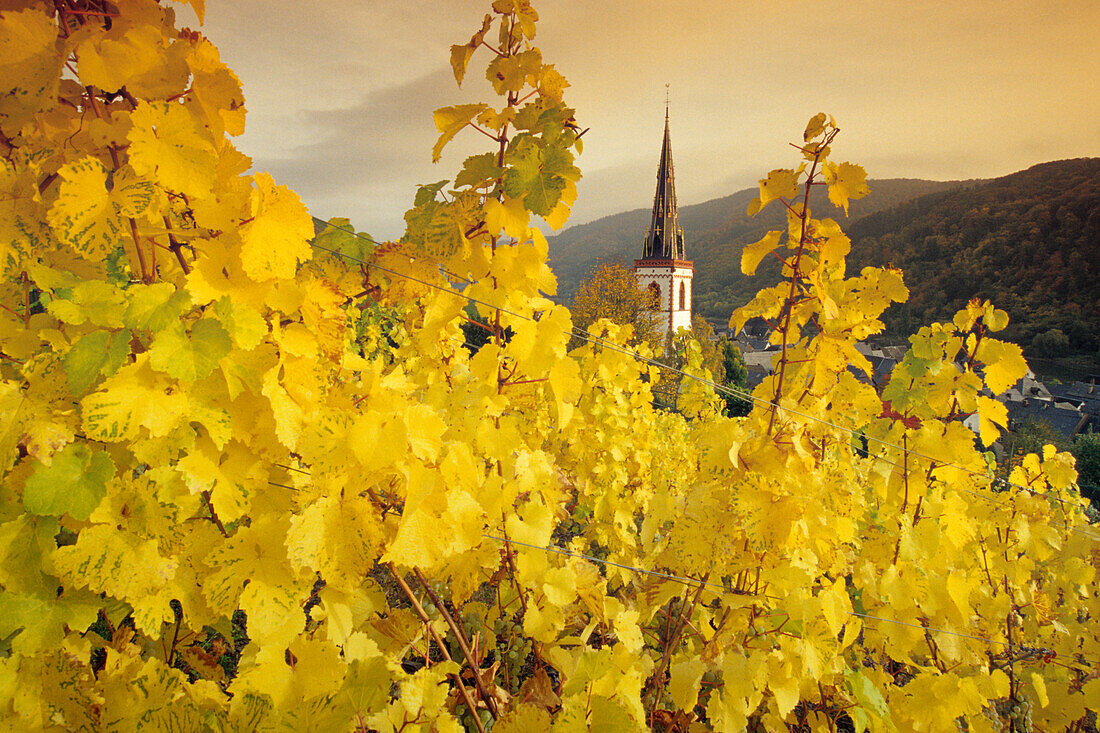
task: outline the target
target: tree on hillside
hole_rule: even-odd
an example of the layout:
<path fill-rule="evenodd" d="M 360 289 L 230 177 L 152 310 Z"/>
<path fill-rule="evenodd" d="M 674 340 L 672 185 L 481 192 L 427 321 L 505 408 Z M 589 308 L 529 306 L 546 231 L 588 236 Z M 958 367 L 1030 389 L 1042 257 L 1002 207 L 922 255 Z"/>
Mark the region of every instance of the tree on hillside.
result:
<path fill-rule="evenodd" d="M 1094 507 L 1100 509 L 1100 433 L 1089 432 L 1077 435 L 1070 449 L 1076 460 L 1076 468 L 1078 472 L 1078 484 L 1082 495 L 1090 499 Z"/>
<path fill-rule="evenodd" d="M 726 383 L 723 356 L 714 335 L 713 329 L 707 321 L 699 315 L 694 315 L 691 330 L 680 329 L 677 333 L 667 336 L 662 361 L 678 371 L 662 371 L 660 381 L 652 388 L 659 402 L 671 409 L 675 406 L 677 396 L 681 390 L 683 378 L 678 373 L 689 360 L 688 353 L 689 343 L 698 342 L 700 366 L 708 372 L 712 381 L 721 385 Z"/>
<path fill-rule="evenodd" d="M 584 331 L 601 318 L 606 318 L 617 324 L 633 326 L 634 331 L 633 344 L 648 343 L 655 346 L 659 345 L 662 334 L 659 325 L 657 302 L 653 294 L 639 286 L 634 274 L 620 263 L 600 263 L 580 285 L 574 299 L 572 311 L 575 326 Z"/>
<path fill-rule="evenodd" d="M 1062 330 L 1057 328 L 1052 328 L 1035 336 L 1032 340 L 1031 345 L 1033 352 L 1042 357 L 1056 357 L 1063 356 L 1070 349 L 1070 340 Z"/>
<path fill-rule="evenodd" d="M 747 382 L 748 371 L 743 358 L 737 346 L 724 337 L 717 338 L 711 325 L 705 318 L 697 314 L 693 318 L 691 331 L 681 330 L 676 334 L 668 337 L 662 361 L 677 370 L 682 370 L 688 362 L 688 343 L 698 342 L 700 366 L 709 373 L 711 381 L 728 389 L 743 393 L 749 393 Z M 652 388 L 659 402 L 671 409 L 676 405 L 677 398 L 683 386 L 683 379 L 675 372 L 662 372 L 662 379 Z M 727 392 L 718 392 L 722 401 L 724 414 L 731 417 L 745 416 L 751 411 L 752 401 Z"/>
<path fill-rule="evenodd" d="M 1005 460 L 1001 471 L 1006 475 L 1014 467 L 1020 464 L 1024 457 L 1032 453 L 1041 454 L 1044 445 L 1053 445 L 1060 450 L 1067 450 L 1071 447 L 1064 437 L 1058 433 L 1050 423 L 1041 419 L 1026 419 L 1015 425 L 1013 429 L 1005 432 L 1002 443 L 1005 453 Z"/>
<path fill-rule="evenodd" d="M 745 393 L 750 392 L 747 381 L 748 375 L 747 366 L 738 346 L 727 338 L 723 337 L 716 343 L 721 353 L 725 385 Z M 751 410 L 752 404 L 751 400 L 724 393 L 722 396 L 725 402 L 725 412 L 728 416 L 735 417 L 747 415 Z"/>

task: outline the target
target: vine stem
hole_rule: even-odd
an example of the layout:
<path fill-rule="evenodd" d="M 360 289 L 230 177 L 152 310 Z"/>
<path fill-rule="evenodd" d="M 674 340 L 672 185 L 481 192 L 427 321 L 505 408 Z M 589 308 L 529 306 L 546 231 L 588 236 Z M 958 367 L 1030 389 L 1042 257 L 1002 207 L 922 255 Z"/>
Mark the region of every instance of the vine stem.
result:
<path fill-rule="evenodd" d="M 526 613 L 527 609 L 527 603 L 523 591 L 516 577 L 517 571 L 514 561 L 514 557 L 503 516 L 502 517 L 502 531 L 505 541 L 504 553 L 507 566 L 523 611 Z M 498 461 L 498 472 L 502 472 Z"/>
<path fill-rule="evenodd" d="M 438 596 L 432 588 L 419 568 L 413 568 L 414 574 L 429 596 L 457 639 L 466 661 L 474 675 L 475 684 L 479 694 L 494 719 L 498 717 L 495 701 L 486 691 L 480 676 L 480 669 L 463 632 Z"/>
<path fill-rule="evenodd" d="M 170 233 L 168 234 L 169 248 L 175 255 L 184 273 L 189 274 L 191 270 L 191 266 L 187 262 L 183 255 L 182 250 L 183 245 Z M 164 222 L 167 229 L 171 230 L 171 223 L 169 217 L 165 214 Z"/>
<path fill-rule="evenodd" d="M 129 216 L 128 221 L 133 239 L 143 282 L 147 284 L 152 283 L 155 279 L 155 271 L 151 270 L 141 246 L 141 240 L 138 232 L 136 220 Z M 89 85 L 85 89 L 89 103 L 97 118 L 103 119 L 103 114 L 99 107 L 94 88 Z M 117 148 L 111 144 L 108 149 L 116 172 L 121 168 L 121 164 Z"/>
<path fill-rule="evenodd" d="M 173 663 L 173 659 L 176 652 L 176 646 L 178 642 L 183 614 L 182 613 L 182 607 L 178 613 L 174 613 L 176 622 L 172 642 L 170 647 L 166 656 L 166 662 L 167 666 L 171 667 Z"/>
<path fill-rule="evenodd" d="M 26 271 L 23 271 L 21 275 L 24 292 L 24 305 L 23 322 L 24 328 L 28 328 L 31 316 L 30 305 L 30 280 Z"/>
<path fill-rule="evenodd" d="M 773 432 L 781 396 L 787 361 L 788 341 L 796 289 L 799 281 L 799 266 L 808 240 L 807 223 L 809 212 L 808 202 L 821 157 L 823 152 L 839 132 L 839 129 L 834 129 L 815 150 L 812 164 L 807 177 L 800 216 L 800 238 L 792 267 L 790 289 L 783 309 L 781 330 L 782 338 L 780 361 L 773 402 L 767 431 L 770 436 Z"/>
<path fill-rule="evenodd" d="M 659 663 L 649 679 L 650 691 L 653 696 L 650 713 L 650 720 L 657 702 L 656 690 L 658 682 L 663 676 L 671 659 L 671 657 L 686 624 L 690 618 L 709 579 L 710 571 L 706 571 L 699 581 L 699 585 L 689 605 L 682 607 L 671 635 L 667 637 L 666 646 Z"/>
<path fill-rule="evenodd" d="M 391 562 L 387 566 L 393 576 L 407 598 L 437 644 L 447 661 L 453 661 L 442 639 L 431 624 L 431 619 L 423 608 L 415 594 Z M 450 673 L 456 683 L 465 703 L 470 711 L 472 718 L 479 733 L 486 733 L 477 713 L 476 705 L 461 678 L 461 674 Z M 475 679 L 480 681 L 475 668 Z M 437 604 L 437 608 L 443 611 L 442 607 Z"/>
<path fill-rule="evenodd" d="M 209 510 L 210 516 L 212 520 L 219 530 L 223 537 L 228 537 L 228 534 L 222 522 L 216 513 L 213 507 L 209 490 L 205 490 L 200 493 Z"/>

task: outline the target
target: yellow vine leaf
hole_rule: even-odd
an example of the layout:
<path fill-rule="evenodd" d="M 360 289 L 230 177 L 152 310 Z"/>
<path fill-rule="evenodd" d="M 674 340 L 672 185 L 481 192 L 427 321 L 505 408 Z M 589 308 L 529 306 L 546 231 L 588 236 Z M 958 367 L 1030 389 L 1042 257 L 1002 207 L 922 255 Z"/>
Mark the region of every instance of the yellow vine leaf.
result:
<path fill-rule="evenodd" d="M 161 282 L 148 285 L 132 285 L 126 292 L 126 309 L 123 319 L 124 324 L 129 328 L 157 332 L 169 327 L 172 323 L 176 322 L 191 305 L 190 295 L 186 290 L 178 289 L 170 283 Z"/>
<path fill-rule="evenodd" d="M 40 110 L 56 105 L 60 69 L 64 59 L 55 47 L 58 35 L 57 27 L 53 19 L 38 9 L 29 8 L 21 10 L 6 10 L 0 13 L 0 128 L 11 137 Z"/>
<path fill-rule="evenodd" d="M 244 132 L 246 111 L 244 106 L 245 102 L 239 78 L 221 59 L 217 48 L 203 37 L 190 48 L 186 60 L 192 76 L 189 94 L 185 105 L 200 107 L 202 114 L 195 114 L 196 118 L 203 119 L 210 125 L 215 138 L 220 138 L 223 133 L 236 136 Z"/>
<path fill-rule="evenodd" d="M 262 646 L 285 647 L 301 628 L 301 606 L 309 596 L 313 575 L 296 573 L 288 562 L 285 541 L 289 519 L 267 515 L 261 520 L 241 529 L 206 555 L 205 562 L 212 570 L 203 589 L 206 600 L 218 613 L 231 613 L 238 606 L 249 615 L 249 636 Z"/>
<path fill-rule="evenodd" d="M 572 360 L 563 359 L 555 362 L 548 375 L 548 381 L 551 387 L 554 398 L 555 414 L 559 428 L 564 427 L 573 417 L 575 410 L 575 403 L 581 395 L 583 384 L 580 378 L 580 367 Z"/>
<path fill-rule="evenodd" d="M 205 318 L 194 323 L 189 331 L 178 321 L 158 333 L 149 349 L 149 363 L 152 368 L 165 373 L 181 381 L 195 381 L 210 375 L 222 357 L 229 353 L 232 343 L 228 334 L 217 319 Z"/>
<path fill-rule="evenodd" d="M 294 276 L 299 263 L 311 259 L 312 251 L 309 242 L 314 232 L 312 219 L 298 196 L 285 186 L 276 185 L 270 174 L 260 173 L 255 176 L 255 187 L 248 198 L 251 218 L 241 229 L 241 257 L 244 271 L 251 279 L 260 282 L 274 278 L 289 279 Z"/>
<path fill-rule="evenodd" d="M 347 330 L 348 315 L 343 307 L 348 299 L 333 282 L 320 278 L 307 281 L 304 291 L 304 300 L 301 307 L 304 325 L 316 335 L 321 351 L 327 358 L 339 362 L 341 354 L 346 350 L 345 338 Z"/>
<path fill-rule="evenodd" d="M 541 51 L 533 48 L 511 56 L 498 56 L 487 66 L 486 77 L 492 85 L 497 94 L 503 95 L 509 92 L 519 92 L 529 80 L 537 80 L 539 71 L 542 67 L 542 60 Z"/>
<path fill-rule="evenodd" d="M 825 130 L 827 116 L 823 112 L 816 115 L 810 119 L 805 130 L 803 138 L 806 143 L 822 134 Z"/>
<path fill-rule="evenodd" d="M 62 167 L 59 173 L 61 180 L 58 197 L 49 210 L 49 223 L 60 240 L 70 245 L 80 256 L 93 261 L 101 261 L 121 246 L 121 238 L 131 236 L 125 219 L 140 216 L 151 204 L 154 194 L 153 183 L 138 178 L 130 168 L 124 168 L 111 174 L 98 160 L 89 157 Z"/>
<path fill-rule="evenodd" d="M 130 116 L 133 126 L 128 134 L 130 163 L 139 174 L 156 181 L 166 189 L 196 198 L 204 198 L 210 195 L 217 160 L 214 146 L 208 132 L 183 105 L 172 103 L 141 103 Z"/>
<path fill-rule="evenodd" d="M 24 268 L 23 264 L 33 252 L 45 249 L 49 230 L 41 219 L 38 200 L 39 196 L 36 177 L 31 171 L 17 169 L 13 163 L 0 159 L 0 274 L 8 275 L 21 272 Z"/>
<path fill-rule="evenodd" d="M 187 676 L 180 671 L 167 667 L 163 661 L 155 658 L 143 659 L 131 647 L 120 652 L 112 649 L 108 652 L 104 670 L 100 673 L 99 686 L 102 692 L 103 710 L 100 723 L 108 730 L 124 730 L 133 723 L 133 709 L 137 707 L 143 711 L 142 722 L 158 730 L 195 730 L 201 728 L 206 708 L 212 705 L 218 688 L 211 683 L 199 681 L 195 683 L 198 687 L 191 695 L 186 692 L 190 686 Z"/>
<path fill-rule="evenodd" d="M 1030 675 L 1030 679 L 1034 691 L 1035 691 L 1038 703 L 1040 708 L 1046 708 L 1050 703 L 1045 682 L 1042 675 L 1033 671 Z"/>
<path fill-rule="evenodd" d="M 433 478 L 425 475 L 419 478 L 418 492 L 431 492 L 420 498 L 412 509 L 405 507 L 395 538 L 390 542 L 382 560 L 396 562 L 402 565 L 429 568 L 436 566 L 451 556 L 468 550 L 482 542 L 486 519 L 485 512 L 469 492 L 458 486 L 445 491 L 438 485 L 427 487 L 424 482 L 434 482 Z M 445 521 L 451 529 L 446 533 L 440 533 L 437 528 Z"/>
<path fill-rule="evenodd" d="M 149 368 L 148 359 L 144 358 L 119 370 L 116 375 L 104 381 L 99 389 L 81 400 L 83 429 L 89 438 L 106 442 L 135 440 L 145 428 L 154 437 L 164 437 L 185 419 L 188 411 L 188 398 L 186 393 L 175 390 L 169 381 Z"/>
<path fill-rule="evenodd" d="M 670 667 L 671 678 L 668 690 L 673 703 L 677 708 L 685 711 L 694 709 L 698 698 L 699 688 L 702 677 L 706 670 L 703 660 L 699 657 L 691 657 L 682 661 L 674 663 Z"/>
<path fill-rule="evenodd" d="M 308 710 L 302 703 L 316 697 L 325 690 L 339 689 L 344 677 L 346 666 L 335 646 L 326 640 L 297 637 L 285 650 L 261 650 L 256 656 L 255 663 L 238 675 L 233 687 L 241 693 L 252 693 L 266 696 L 279 708 L 300 708 L 301 718 L 296 715 L 285 720 L 299 719 L 299 726 L 290 726 L 296 730 L 304 723 L 307 728 L 316 725 L 323 729 L 325 716 L 321 710 Z M 340 710 L 339 704 L 333 705 L 331 700 L 325 700 L 328 709 Z M 338 718 L 330 721 L 328 725 L 340 725 Z"/>
<path fill-rule="evenodd" d="M 492 15 L 485 14 L 481 27 L 465 45 L 452 45 L 450 52 L 450 61 L 456 83 L 461 86 L 471 57 L 483 40 L 493 21 Z"/>
<path fill-rule="evenodd" d="M 798 193 L 797 172 L 792 169 L 778 169 L 770 171 L 767 178 L 759 180 L 759 205 L 754 202 L 757 212 L 772 201 L 781 198 L 792 198 Z M 750 205 L 750 215 L 755 213 Z"/>
<path fill-rule="evenodd" d="M 345 496 L 322 498 L 291 518 L 286 540 L 288 557 L 296 570 L 311 569 L 319 573 L 338 588 L 354 588 L 371 570 L 383 544 L 384 530 L 381 521 L 368 500 L 362 497 Z"/>
<path fill-rule="evenodd" d="M 55 538 L 60 528 L 57 520 L 49 517 L 36 517 L 25 513 L 0 525 L 0 581 L 9 592 L 22 591 L 55 591 L 41 571 L 41 562 L 57 547 Z"/>
<path fill-rule="evenodd" d="M 976 399 L 980 425 L 980 436 L 983 443 L 988 446 L 992 445 L 1000 435 L 1000 428 L 1007 428 L 1008 420 L 1007 407 L 1002 403 L 983 395 L 978 395 Z"/>
<path fill-rule="evenodd" d="M 287 388 L 286 380 L 279 377 L 285 362 L 280 362 L 262 376 L 262 394 L 268 398 L 275 424 L 277 438 L 285 446 L 293 450 L 297 445 L 301 434 L 304 421 L 304 410 Z"/>
<path fill-rule="evenodd" d="M 820 601 L 823 615 L 829 627 L 830 633 L 836 636 L 848 621 L 850 617 L 851 604 L 849 596 L 842 580 L 837 580 L 830 588 L 822 590 L 818 597 Z"/>
<path fill-rule="evenodd" d="M 207 490 L 215 512 L 225 522 L 236 522 L 251 509 L 251 496 L 267 490 L 267 475 L 257 458 L 248 451 L 245 445 L 235 441 L 219 448 L 211 439 L 199 440 L 189 453 L 177 461 L 175 468 L 181 475 L 191 493 L 196 495 Z"/>
<path fill-rule="evenodd" d="M 526 238 L 531 214 L 524 208 L 522 199 L 505 196 L 501 202 L 494 199 L 487 202 L 485 206 L 486 224 L 490 234 L 494 237 L 502 232 L 507 236 L 519 240 Z"/>
<path fill-rule="evenodd" d="M 188 70 L 185 62 L 186 44 L 178 42 L 170 45 L 159 26 L 149 22 L 123 22 L 114 24 L 107 32 L 90 32 L 88 25 L 83 28 L 87 37 L 76 46 L 77 70 L 82 85 L 90 85 L 108 92 L 116 92 L 125 87 L 129 93 L 140 98 L 166 98 L 184 91 L 188 77 Z"/>
<path fill-rule="evenodd" d="M 52 456 L 48 465 L 39 465 L 33 475 L 27 480 L 23 494 L 23 504 L 31 514 L 59 516 L 66 514 L 78 520 L 86 520 L 106 494 L 106 483 L 115 475 L 115 465 L 107 453 L 94 450 L 83 444 L 69 446 Z"/>
<path fill-rule="evenodd" d="M 12 638 L 11 644 L 13 653 L 32 657 L 44 651 L 56 649 L 63 642 L 66 628 L 86 628 L 94 622 L 102 605 L 100 598 L 89 592 L 81 590 L 67 590 L 60 596 L 54 588 L 41 593 L 6 591 L 0 595 L 0 633 Z"/>
<path fill-rule="evenodd" d="M 995 332 L 1003 330 L 1008 325 L 1009 319 L 1008 313 L 1000 309 L 991 309 L 993 312 L 986 315 L 986 323 L 990 331 Z"/>
<path fill-rule="evenodd" d="M 235 345 L 243 350 L 250 351 L 256 348 L 268 333 L 268 323 L 256 309 L 244 303 L 236 302 L 229 296 L 225 296 L 215 303 L 214 312 L 224 328 L 232 338 Z"/>
<path fill-rule="evenodd" d="M 870 190 L 866 183 L 866 173 L 861 166 L 845 162 L 838 164 L 827 162 L 822 168 L 825 180 L 828 185 L 828 198 L 835 206 L 843 208 L 847 216 L 849 201 L 862 198 L 868 194 Z"/>
<path fill-rule="evenodd" d="M 785 716 L 792 710 L 799 700 L 799 676 L 790 661 L 781 661 L 776 656 L 769 660 L 768 687 L 772 693 L 780 716 Z"/>
<path fill-rule="evenodd" d="M 746 275 L 754 275 L 761 261 L 778 246 L 782 232 L 777 229 L 769 232 L 757 242 L 745 246 L 741 259 L 741 270 Z"/>
<path fill-rule="evenodd" d="M 817 237 L 823 237 L 824 241 L 818 244 L 819 254 L 819 271 L 823 273 L 834 269 L 850 253 L 851 241 L 834 220 L 828 218 L 820 220 L 813 220 L 813 234 Z M 835 272 L 838 277 L 843 275 L 843 269 Z"/>
<path fill-rule="evenodd" d="M 109 283 L 96 280 L 85 280 L 68 289 L 68 297 L 52 299 L 47 307 L 49 313 L 62 322 L 75 326 L 87 323 L 108 328 L 117 328 L 123 326 L 126 310 L 125 295 L 120 289 Z"/>
<path fill-rule="evenodd" d="M 575 181 L 567 179 L 561 193 L 560 199 L 551 212 L 543 217 L 549 226 L 555 230 L 559 230 L 566 222 L 571 213 L 571 208 L 577 197 L 577 190 Z"/>
<path fill-rule="evenodd" d="M 569 82 L 555 69 L 553 64 L 549 64 L 542 66 L 538 76 L 538 81 L 537 86 L 540 92 L 544 97 L 553 102 L 561 102 L 562 100 L 564 89 L 570 86 Z"/>
<path fill-rule="evenodd" d="M 1027 372 L 1027 366 L 1020 347 L 1014 344 L 994 340 L 986 337 L 979 345 L 975 355 L 977 359 L 983 364 L 983 374 L 985 382 L 994 395 L 998 395 L 1004 392 L 1022 378 Z"/>
<path fill-rule="evenodd" d="M 481 112 L 488 109 L 488 105 L 481 103 L 475 104 L 466 104 L 440 108 L 433 113 L 433 119 L 437 129 L 441 134 L 433 148 L 432 155 L 433 163 L 439 161 L 444 147 L 460 130 L 468 124 Z"/>
<path fill-rule="evenodd" d="M 176 0 L 191 6 L 196 14 L 197 17 L 200 24 L 204 23 L 205 5 L 205 0 Z"/>
<path fill-rule="evenodd" d="M 1055 447 L 1048 444 L 1043 447 L 1043 470 L 1051 486 L 1056 489 L 1065 489 L 1077 479 L 1075 469 L 1071 462 L 1072 455 L 1064 452 L 1060 454 Z"/>
<path fill-rule="evenodd" d="M 496 723 L 492 729 L 498 733 L 550 733 L 552 721 L 550 714 L 544 709 L 532 703 L 522 702 L 502 716 Z"/>
<path fill-rule="evenodd" d="M 476 119 L 479 125 L 498 132 L 507 124 L 512 123 L 515 119 L 517 112 L 514 106 L 508 106 L 499 111 L 490 107 L 479 114 Z M 492 153 L 479 155 L 474 158 L 484 158 L 487 167 L 493 174 L 494 179 L 497 174 L 496 161 L 498 156 Z M 461 185 L 456 178 L 456 186 Z"/>
<path fill-rule="evenodd" d="M 113 332 L 98 330 L 81 337 L 72 347 L 65 357 L 65 367 L 71 392 L 76 396 L 82 395 L 96 380 L 100 375 L 109 376 L 119 369 L 130 355 L 132 334 L 129 330 Z"/>
<path fill-rule="evenodd" d="M 207 240 L 196 240 L 192 244 L 199 256 L 186 280 L 188 292 L 195 303 L 202 305 L 229 297 L 235 306 L 244 306 L 258 311 L 264 309 L 266 296 L 270 293 L 268 287 L 251 279 L 245 274 L 239 250 L 233 251 L 222 242 L 214 242 Z"/>
<path fill-rule="evenodd" d="M 97 524 L 81 530 L 74 545 L 60 547 L 54 553 L 53 560 L 62 576 L 79 587 L 86 587 L 95 592 L 102 592 L 135 605 L 147 596 L 154 595 L 174 578 L 177 561 L 161 555 L 157 541 L 122 532 L 112 525 Z"/>

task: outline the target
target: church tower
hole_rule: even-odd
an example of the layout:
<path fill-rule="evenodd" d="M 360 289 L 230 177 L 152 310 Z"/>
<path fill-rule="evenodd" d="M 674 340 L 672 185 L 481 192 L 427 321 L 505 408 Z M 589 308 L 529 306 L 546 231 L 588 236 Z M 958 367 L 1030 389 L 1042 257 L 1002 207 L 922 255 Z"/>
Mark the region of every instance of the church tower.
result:
<path fill-rule="evenodd" d="M 667 102 L 664 136 L 657 176 L 657 184 L 650 226 L 646 234 L 641 259 L 635 260 L 634 271 L 640 285 L 651 290 L 656 296 L 663 326 L 670 334 L 681 328 L 691 329 L 693 261 L 686 259 L 683 230 L 679 225 L 670 134 Z"/>

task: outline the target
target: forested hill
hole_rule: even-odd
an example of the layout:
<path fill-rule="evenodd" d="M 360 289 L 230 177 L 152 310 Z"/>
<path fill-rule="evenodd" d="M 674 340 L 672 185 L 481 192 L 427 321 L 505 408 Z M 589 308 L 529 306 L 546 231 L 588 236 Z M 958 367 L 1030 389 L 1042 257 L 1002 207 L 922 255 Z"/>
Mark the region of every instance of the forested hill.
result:
<path fill-rule="evenodd" d="M 870 181 L 871 195 L 851 204 L 849 218 L 822 199 L 811 203 L 815 215 L 835 217 L 854 240 L 850 271 L 869 265 L 892 264 L 903 269 L 911 294 L 909 303 L 891 308 L 884 316 L 891 332 L 900 337 L 931 321 L 948 317 L 972 296 L 989 298 L 1011 314 L 1008 338 L 1028 348 L 1035 336 L 1057 328 L 1068 336 L 1070 352 L 1095 355 L 1100 344 L 1100 159 L 1076 159 L 1046 163 L 999 179 L 948 182 L 902 179 Z M 687 249 L 696 266 L 695 311 L 715 320 L 724 320 L 759 289 L 774 283 L 778 276 L 777 262 L 765 260 L 755 278 L 742 276 L 739 265 L 741 249 L 770 229 L 785 228 L 783 207 L 774 204 L 752 219 L 743 213 L 757 189 L 748 189 L 724 198 L 680 209 Z M 552 266 L 560 279 L 562 295 L 567 299 L 597 258 L 631 262 L 639 253 L 650 210 L 639 209 L 566 230 L 550 240 Z"/>
<path fill-rule="evenodd" d="M 731 310 L 751 296 L 759 286 L 741 275 L 739 264 L 742 246 L 760 239 L 769 229 L 786 228 L 784 209 L 775 203 L 755 217 L 745 215 L 748 204 L 758 193 L 757 187 L 699 204 L 680 207 L 680 220 L 685 232 L 686 247 L 696 266 L 696 303 L 703 315 L 714 316 L 723 312 L 726 318 Z M 648 207 L 606 217 L 590 223 L 569 228 L 550 239 L 550 261 L 559 282 L 559 294 L 562 300 L 569 301 L 577 285 L 599 260 L 629 264 L 639 256 L 652 209 Z M 913 179 L 886 179 L 869 182 L 872 192 L 868 197 L 851 203 L 848 224 L 857 219 L 926 194 L 958 187 L 960 182 L 941 182 Z M 810 206 L 824 215 L 843 218 L 843 211 L 834 208 L 817 190 Z"/>
<path fill-rule="evenodd" d="M 902 269 L 911 292 L 909 303 L 896 305 L 885 314 L 888 327 L 897 334 L 907 334 L 926 323 L 948 317 L 972 296 L 988 298 L 1011 315 L 1006 338 L 1029 348 L 1035 336 L 1057 328 L 1069 338 L 1069 352 L 1095 355 L 1100 344 L 1100 158 L 1067 160 L 1038 165 L 1018 173 L 950 191 L 934 193 L 864 217 L 847 227 L 853 242 L 853 266 L 892 264 Z"/>

